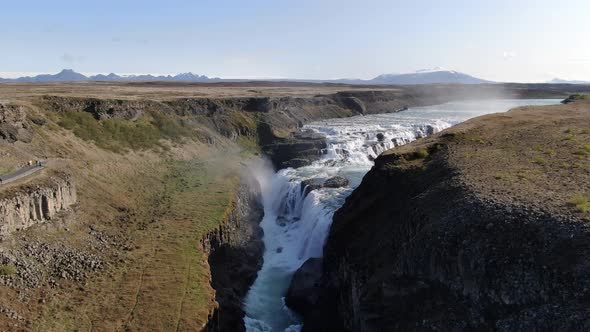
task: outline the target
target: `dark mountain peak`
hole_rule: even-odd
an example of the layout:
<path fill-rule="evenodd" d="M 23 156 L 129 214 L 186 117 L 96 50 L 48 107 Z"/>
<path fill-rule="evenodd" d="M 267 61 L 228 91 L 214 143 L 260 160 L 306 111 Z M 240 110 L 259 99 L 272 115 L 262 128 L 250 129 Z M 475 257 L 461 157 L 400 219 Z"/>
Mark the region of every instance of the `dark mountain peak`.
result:
<path fill-rule="evenodd" d="M 56 74 L 42 74 L 31 77 L 23 77 L 12 79 L 6 79 L 0 78 L 0 82 L 9 82 L 13 81 L 22 82 L 59 82 L 82 81 L 174 81 L 197 82 L 203 82 L 211 80 L 206 75 L 198 75 L 191 72 L 182 73 L 175 75 L 163 75 L 157 76 L 150 74 L 146 74 L 123 76 L 113 73 L 107 75 L 103 74 L 99 74 L 88 77 L 71 69 L 64 69 Z"/>

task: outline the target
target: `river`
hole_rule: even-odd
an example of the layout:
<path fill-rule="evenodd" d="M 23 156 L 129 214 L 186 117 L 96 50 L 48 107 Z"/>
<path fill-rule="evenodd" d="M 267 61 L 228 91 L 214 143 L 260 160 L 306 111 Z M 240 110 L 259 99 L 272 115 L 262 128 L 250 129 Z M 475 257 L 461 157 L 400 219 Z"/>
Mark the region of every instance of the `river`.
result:
<path fill-rule="evenodd" d="M 273 174 L 261 175 L 259 179 L 262 189 L 265 215 L 261 223 L 264 233 L 265 254 L 263 266 L 245 299 L 245 324 L 247 332 L 278 331 L 295 332 L 301 329 L 300 319 L 284 305 L 284 297 L 293 274 L 308 258 L 321 257 L 323 246 L 329 230 L 334 212 L 343 204 L 345 199 L 359 184 L 373 164 L 373 159 L 386 150 L 439 131 L 471 118 L 486 114 L 506 111 L 517 106 L 557 104 L 561 100 L 547 99 L 522 99 L 518 100 L 488 100 L 452 102 L 434 106 L 412 108 L 398 113 L 372 115 L 326 120 L 305 125 L 301 130 L 312 130 L 327 136 L 328 149 L 321 159 L 308 166 L 296 169 L 285 169 Z M 349 186 L 341 188 L 323 188 L 311 191 L 305 196 L 300 183 L 308 178 L 326 179 L 334 176 L 344 176 L 350 181 Z"/>

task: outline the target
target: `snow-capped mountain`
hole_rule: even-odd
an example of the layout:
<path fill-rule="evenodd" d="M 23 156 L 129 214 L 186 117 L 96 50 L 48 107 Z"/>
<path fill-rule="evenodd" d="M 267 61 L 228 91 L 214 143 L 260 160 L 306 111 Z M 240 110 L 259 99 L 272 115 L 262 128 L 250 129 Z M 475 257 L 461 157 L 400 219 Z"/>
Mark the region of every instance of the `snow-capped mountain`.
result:
<path fill-rule="evenodd" d="M 489 81 L 478 78 L 459 72 L 438 67 L 430 69 L 423 69 L 412 73 L 398 74 L 386 74 L 380 75 L 371 80 L 372 83 L 377 84 L 398 84 L 402 85 L 407 84 L 426 84 L 445 83 L 470 84 L 491 83 Z"/>
<path fill-rule="evenodd" d="M 546 83 L 555 84 L 579 84 L 586 85 L 590 84 L 590 81 L 572 80 L 567 80 L 556 78 L 555 78 L 551 80 Z"/>

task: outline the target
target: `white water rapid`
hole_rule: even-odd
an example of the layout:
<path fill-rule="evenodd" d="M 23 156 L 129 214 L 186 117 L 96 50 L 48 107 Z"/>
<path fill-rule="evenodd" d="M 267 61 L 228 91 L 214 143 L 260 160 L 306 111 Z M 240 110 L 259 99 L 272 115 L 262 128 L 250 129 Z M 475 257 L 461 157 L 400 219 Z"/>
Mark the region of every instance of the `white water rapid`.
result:
<path fill-rule="evenodd" d="M 439 131 L 470 118 L 490 113 L 503 112 L 517 106 L 555 104 L 560 100 L 489 100 L 453 102 L 435 106 L 414 108 L 398 113 L 362 116 L 328 120 L 307 124 L 302 130 L 312 130 L 327 135 L 328 148 L 322 159 L 308 166 L 297 169 L 285 169 L 273 174 L 261 175 L 259 180 L 262 188 L 265 215 L 261 225 L 264 231 L 265 252 L 263 265 L 245 300 L 245 324 L 247 332 L 276 332 L 280 331 L 295 332 L 301 329 L 300 319 L 284 305 L 284 297 L 293 274 L 309 257 L 322 257 L 322 249 L 329 230 L 334 212 L 343 204 L 345 199 L 360 182 L 373 163 L 372 159 L 386 150 Z M 350 179 L 350 185 L 343 188 L 321 188 L 304 195 L 301 186 L 303 180 L 314 178 L 329 178 L 338 175 Z"/>

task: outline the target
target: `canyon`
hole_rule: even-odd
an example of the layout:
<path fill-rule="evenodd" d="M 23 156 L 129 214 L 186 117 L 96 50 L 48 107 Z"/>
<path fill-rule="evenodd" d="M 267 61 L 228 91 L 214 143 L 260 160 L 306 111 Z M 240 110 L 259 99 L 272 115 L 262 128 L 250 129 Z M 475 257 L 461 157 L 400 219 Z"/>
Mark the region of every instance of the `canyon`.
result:
<path fill-rule="evenodd" d="M 0 328 L 53 331 L 88 329 L 131 330 L 182 330 L 237 331 L 245 329 L 242 319 L 249 309 L 241 306 L 263 263 L 264 252 L 270 250 L 261 229 L 268 214 L 260 181 L 252 167 L 265 154 L 276 169 L 286 172 L 294 168 L 302 170 L 321 160 L 331 145 L 329 132 L 317 133 L 323 120 L 385 113 L 473 98 L 565 98 L 571 92 L 584 92 L 586 88 L 551 85 L 480 85 L 470 86 L 438 85 L 413 87 L 391 86 L 361 86 L 258 82 L 237 84 L 124 83 L 0 84 L 0 128 L 2 132 L 0 170 L 7 173 L 25 160 L 48 160 L 43 177 L 20 180 L 1 190 L 4 211 L 15 211 L 16 201 L 40 208 L 40 219 L 36 213 L 18 213 L 30 219 L 2 217 L 8 226 L 0 262 L 7 273 L 0 275 L 0 307 L 9 314 L 0 317 Z M 340 302 L 330 297 L 331 290 L 369 292 L 374 289 L 349 287 L 349 280 L 333 270 L 356 271 L 357 267 L 344 265 L 333 256 L 357 257 L 337 245 L 346 242 L 336 236 L 344 212 L 338 212 L 326 246 L 320 296 L 305 318 L 304 330 L 315 328 L 307 320 L 315 314 L 326 315 L 326 323 L 341 322 L 345 328 L 356 330 L 358 326 L 386 326 L 365 324 L 366 316 L 344 299 Z M 342 203 L 353 187 L 360 185 L 342 209 L 346 211 L 365 185 L 359 177 L 343 187 L 328 184 L 305 193 L 311 198 L 325 190 L 339 191 Z M 378 154 L 405 141 L 381 143 L 376 135 L 372 154 L 377 168 L 387 157 Z M 412 139 L 434 132 L 424 126 Z M 321 245 L 308 252 L 310 257 L 322 251 Z M 342 311 L 324 312 L 332 303 Z M 289 248 L 270 248 L 275 252 L 289 253 Z M 360 245 L 364 233 L 354 228 Z M 354 308 L 352 315 L 344 308 Z"/>

